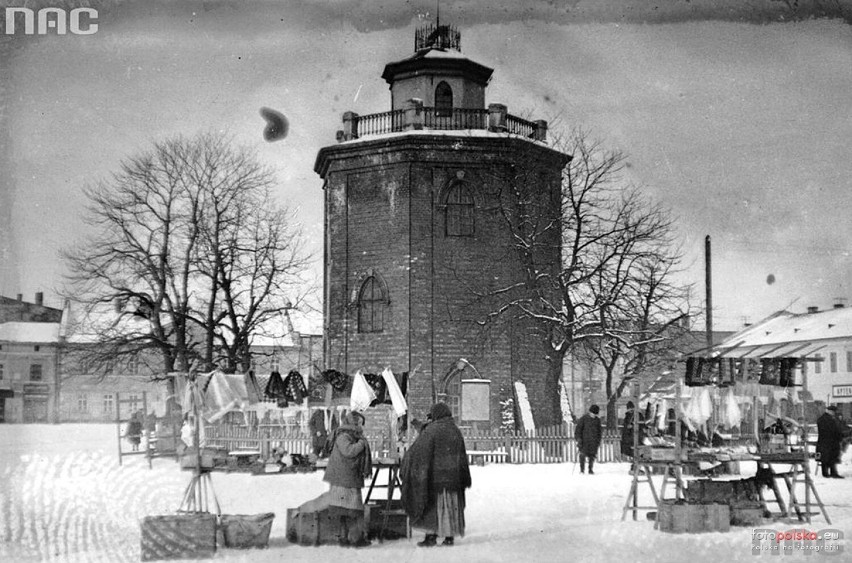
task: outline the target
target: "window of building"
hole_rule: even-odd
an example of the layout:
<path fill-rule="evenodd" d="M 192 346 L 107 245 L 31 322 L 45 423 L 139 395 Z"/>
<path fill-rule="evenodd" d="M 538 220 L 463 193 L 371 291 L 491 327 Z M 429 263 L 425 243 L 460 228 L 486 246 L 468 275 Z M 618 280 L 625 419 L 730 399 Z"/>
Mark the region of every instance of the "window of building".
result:
<path fill-rule="evenodd" d="M 832 373 L 836 373 L 837 371 L 837 353 L 835 352 L 831 352 L 829 357 L 830 361 L 830 372 Z"/>
<path fill-rule="evenodd" d="M 4 378 L 4 364 L 0 364 L 0 380 L 1 382 Z"/>
<path fill-rule="evenodd" d="M 88 412 L 88 398 L 86 394 L 80 393 L 77 397 L 77 406 L 78 412 L 84 413 Z"/>
<path fill-rule="evenodd" d="M 814 373 L 819 375 L 822 371 L 822 365 L 821 363 L 823 358 L 821 354 L 815 354 L 816 362 L 814 362 Z"/>
<path fill-rule="evenodd" d="M 451 187 L 447 194 L 446 205 L 446 236 L 473 236 L 474 232 L 474 200 L 469 186 L 465 183 L 460 182 Z"/>
<path fill-rule="evenodd" d="M 34 345 L 34 350 L 35 352 L 39 352 L 40 350 L 40 345 Z"/>
<path fill-rule="evenodd" d="M 270 361 L 271 371 L 279 371 L 280 373 L 280 359 L 278 355 L 274 354 L 273 354 Z"/>
<path fill-rule="evenodd" d="M 108 415 L 114 413 L 114 396 L 111 394 L 103 394 L 103 409 L 104 413 Z"/>
<path fill-rule="evenodd" d="M 41 364 L 30 364 L 30 381 L 41 381 L 43 377 L 43 372 Z"/>
<path fill-rule="evenodd" d="M 852 372 L 852 351 L 847 351 L 846 354 L 846 371 L 848 372 Z"/>
<path fill-rule="evenodd" d="M 447 117 L 452 115 L 453 101 L 453 94 L 452 89 L 446 82 L 442 81 L 437 86 L 435 92 L 435 113 L 436 117 Z"/>
<path fill-rule="evenodd" d="M 375 276 L 370 276 L 364 282 L 359 293 L 358 302 L 358 332 L 364 333 L 377 332 L 383 332 L 383 319 L 386 302 L 386 297 L 383 292 L 381 283 L 377 280 Z"/>
<path fill-rule="evenodd" d="M 138 395 L 134 394 L 130 394 L 128 398 L 128 402 L 129 408 L 131 414 L 137 412 L 140 408 Z"/>

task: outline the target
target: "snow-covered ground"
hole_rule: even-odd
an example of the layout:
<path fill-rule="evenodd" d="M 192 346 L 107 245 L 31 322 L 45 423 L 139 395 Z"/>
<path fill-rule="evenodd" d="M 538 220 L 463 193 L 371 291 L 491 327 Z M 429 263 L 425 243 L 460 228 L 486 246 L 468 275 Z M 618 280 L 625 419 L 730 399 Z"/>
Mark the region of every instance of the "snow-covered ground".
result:
<path fill-rule="evenodd" d="M 595 475 L 582 475 L 570 464 L 530 465 L 493 464 L 472 468 L 473 488 L 468 492 L 467 535 L 453 547 L 418 548 L 422 533 L 408 540 L 387 541 L 357 550 L 334 546 L 306 547 L 289 544 L 285 538 L 285 508 L 297 506 L 326 490 L 321 472 L 267 476 L 213 473 L 213 483 L 224 514 L 276 513 L 268 550 L 218 550 L 215 561 L 328 561 L 332 560 L 416 562 L 425 561 L 687 561 L 691 562 L 754 561 L 772 554 L 751 555 L 752 528 L 732 528 L 731 532 L 678 535 L 657 532 L 650 521 L 620 521 L 630 482 L 627 463 L 597 465 Z M 123 466 L 118 465 L 115 427 L 108 425 L 0 425 L 0 561 L 138 561 L 140 557 L 140 520 L 143 516 L 173 513 L 178 506 L 191 474 L 181 471 L 173 460 L 158 459 L 151 470 L 143 458 L 126 459 Z M 778 521 L 765 526 L 775 530 L 835 528 L 852 535 L 852 466 L 848 452 L 840 469 L 848 480 L 815 479 L 834 525 L 828 526 L 820 516 L 804 527 Z M 823 553 L 807 555 L 799 549 L 783 560 L 821 560 Z"/>

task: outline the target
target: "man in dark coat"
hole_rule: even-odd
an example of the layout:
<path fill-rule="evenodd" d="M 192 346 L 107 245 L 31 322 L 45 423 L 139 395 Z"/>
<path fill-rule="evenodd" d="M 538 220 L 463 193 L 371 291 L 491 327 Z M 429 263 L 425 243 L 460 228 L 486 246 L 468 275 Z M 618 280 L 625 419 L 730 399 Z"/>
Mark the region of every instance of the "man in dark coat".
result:
<path fill-rule="evenodd" d="M 637 415 L 633 401 L 628 401 L 626 406 L 627 410 L 624 418 L 620 443 L 620 448 L 622 455 L 632 458 L 634 454 L 633 448 L 634 444 L 634 427 L 638 435 L 638 442 L 640 446 L 644 438 L 644 426 L 641 412 L 638 415 L 639 419 L 638 426 L 635 425 L 635 420 Z"/>
<path fill-rule="evenodd" d="M 413 527 L 425 530 L 427 537 L 417 545 L 424 547 L 436 546 L 438 536 L 444 536 L 443 546 L 453 546 L 455 536 L 463 536 L 465 529 L 464 513 L 465 503 L 465 489 L 471 487 L 471 479 L 464 439 L 453 420 L 450 408 L 444 403 L 436 403 L 431 410 L 429 423 L 423 427 L 418 437 L 404 456 L 401 469 L 402 477 L 402 500 Z"/>
<path fill-rule="evenodd" d="M 319 457 L 323 455 L 328 436 L 325 423 L 325 413 L 321 408 L 313 411 L 308 423 L 309 429 L 311 433 L 312 441 L 312 448 L 313 454 Z"/>
<path fill-rule="evenodd" d="M 580 418 L 575 427 L 575 437 L 579 454 L 580 472 L 584 474 L 586 458 L 589 460 L 589 474 L 594 474 L 593 470 L 593 466 L 602 437 L 602 433 L 601 422 L 598 416 L 600 411 L 598 405 L 592 405 L 587 413 Z"/>
<path fill-rule="evenodd" d="M 825 411 L 817 420 L 818 438 L 816 450 L 820 455 L 820 460 L 823 477 L 844 478 L 837 473 L 836 464 L 840 461 L 841 445 L 843 438 L 843 430 L 836 416 L 837 407 L 833 406 L 828 406 Z"/>

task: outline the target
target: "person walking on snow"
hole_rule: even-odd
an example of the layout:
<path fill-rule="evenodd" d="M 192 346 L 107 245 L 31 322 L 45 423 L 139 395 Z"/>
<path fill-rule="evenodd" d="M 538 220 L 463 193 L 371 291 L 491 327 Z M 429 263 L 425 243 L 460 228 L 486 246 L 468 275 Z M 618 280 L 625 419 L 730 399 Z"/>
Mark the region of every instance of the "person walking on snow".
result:
<path fill-rule="evenodd" d="M 575 427 L 575 437 L 579 454 L 580 472 L 584 474 L 586 458 L 589 460 L 589 474 L 594 474 L 593 470 L 593 466 L 602 437 L 601 421 L 598 417 L 600 410 L 598 405 L 592 405 L 589 409 L 587 413 L 580 417 Z"/>

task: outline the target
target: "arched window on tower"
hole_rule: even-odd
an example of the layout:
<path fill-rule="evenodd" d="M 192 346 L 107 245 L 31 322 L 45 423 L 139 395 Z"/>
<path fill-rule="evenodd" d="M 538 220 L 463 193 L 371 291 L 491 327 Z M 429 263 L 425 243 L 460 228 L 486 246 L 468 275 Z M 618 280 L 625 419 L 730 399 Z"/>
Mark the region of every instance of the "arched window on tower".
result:
<path fill-rule="evenodd" d="M 362 333 L 379 332 L 383 331 L 384 311 L 387 301 L 383 291 L 382 285 L 375 276 L 369 276 L 362 284 L 358 297 L 358 332 Z"/>
<path fill-rule="evenodd" d="M 436 117 L 449 117 L 452 115 L 453 101 L 453 95 L 452 88 L 446 82 L 442 81 L 437 85 L 435 92 L 435 113 Z"/>
<path fill-rule="evenodd" d="M 446 198 L 446 219 L 445 232 L 447 236 L 473 236 L 474 232 L 474 199 L 469 185 L 463 182 L 458 182 L 448 190 Z"/>

